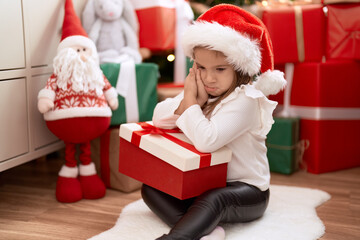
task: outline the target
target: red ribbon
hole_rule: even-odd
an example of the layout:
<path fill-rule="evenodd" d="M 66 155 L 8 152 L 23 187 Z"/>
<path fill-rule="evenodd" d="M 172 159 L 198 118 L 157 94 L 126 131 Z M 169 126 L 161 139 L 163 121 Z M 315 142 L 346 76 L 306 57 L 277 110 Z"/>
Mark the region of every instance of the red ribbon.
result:
<path fill-rule="evenodd" d="M 200 152 L 192 145 L 173 136 L 167 133 L 181 133 L 180 129 L 164 129 L 158 128 L 152 125 L 145 122 L 140 122 L 142 123 L 137 123 L 144 129 L 139 131 L 134 131 L 132 134 L 131 143 L 139 147 L 142 135 L 152 134 L 156 134 L 160 135 L 181 146 L 199 155 L 200 157 L 200 161 L 199 168 L 208 167 L 210 166 L 211 162 L 211 153 L 204 153 Z"/>

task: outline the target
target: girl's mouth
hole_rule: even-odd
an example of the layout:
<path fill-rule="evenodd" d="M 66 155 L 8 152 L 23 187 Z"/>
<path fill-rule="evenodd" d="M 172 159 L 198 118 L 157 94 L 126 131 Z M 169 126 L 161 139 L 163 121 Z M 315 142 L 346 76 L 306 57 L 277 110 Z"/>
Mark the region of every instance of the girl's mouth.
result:
<path fill-rule="evenodd" d="M 206 91 L 209 92 L 213 92 L 217 89 L 213 87 L 209 87 L 205 85 L 206 86 L 204 86 Z"/>

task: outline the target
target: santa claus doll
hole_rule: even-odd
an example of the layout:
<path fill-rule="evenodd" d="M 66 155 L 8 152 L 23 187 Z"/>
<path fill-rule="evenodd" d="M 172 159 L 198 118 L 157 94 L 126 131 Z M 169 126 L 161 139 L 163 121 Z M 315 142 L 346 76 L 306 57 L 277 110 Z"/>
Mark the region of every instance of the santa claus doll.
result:
<path fill-rule="evenodd" d="M 43 115 L 49 130 L 65 143 L 65 162 L 59 173 L 56 189 L 56 199 L 61 202 L 76 202 L 83 198 L 88 199 L 97 199 L 105 196 L 106 188 L 96 172 L 95 166 L 91 159 L 90 141 L 104 133 L 109 126 L 112 113 L 111 109 L 115 110 L 118 106 L 118 100 L 116 91 L 110 84 L 100 69 L 97 51 L 94 43 L 88 37 L 79 19 L 74 10 L 71 0 L 66 0 L 62 37 L 57 50 L 57 54 L 53 61 L 54 72 L 47 82 L 46 86 L 38 93 L 38 109 Z M 79 145 L 80 152 L 79 157 L 79 167 L 76 157 L 76 145 Z"/>

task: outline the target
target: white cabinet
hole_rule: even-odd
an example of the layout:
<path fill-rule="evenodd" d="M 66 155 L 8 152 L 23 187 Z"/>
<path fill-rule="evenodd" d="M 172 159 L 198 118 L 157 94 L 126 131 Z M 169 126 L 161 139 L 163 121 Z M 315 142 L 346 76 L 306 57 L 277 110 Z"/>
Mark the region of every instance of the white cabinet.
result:
<path fill-rule="evenodd" d="M 25 64 L 23 26 L 22 9 L 21 0 L 14 0 L 10 1 L 4 0 L 0 0 L 0 61 L 0 71 L 9 69 L 24 68 Z"/>
<path fill-rule="evenodd" d="M 29 151 L 28 140 L 28 128 L 27 121 L 28 123 L 26 93 L 25 78 L 20 79 L 16 79 L 0 81 L 0 95 L 2 100 L 0 102 L 0 111 L 1 115 L 0 120 L 1 131 L 0 138 L 0 161 L 3 161 L 12 157 L 21 155 Z"/>
<path fill-rule="evenodd" d="M 61 38 L 61 34 L 64 11 L 64 0 L 0 0 L 0 172 L 57 150 L 63 147 L 63 143 L 48 130 L 42 116 L 37 109 L 37 94 L 45 85 L 47 79 L 52 73 L 52 62 Z M 73 0 L 74 6 L 79 18 L 87 0 Z"/>
<path fill-rule="evenodd" d="M 24 8 L 24 15 L 26 22 L 26 26 L 29 39 L 29 53 L 31 57 L 31 67 L 39 67 L 47 65 L 51 65 L 53 57 L 56 55 L 56 50 L 60 40 L 63 14 L 63 3 L 66 1 L 42 0 L 23 0 Z M 43 54 L 39 54 L 40 51 Z"/>

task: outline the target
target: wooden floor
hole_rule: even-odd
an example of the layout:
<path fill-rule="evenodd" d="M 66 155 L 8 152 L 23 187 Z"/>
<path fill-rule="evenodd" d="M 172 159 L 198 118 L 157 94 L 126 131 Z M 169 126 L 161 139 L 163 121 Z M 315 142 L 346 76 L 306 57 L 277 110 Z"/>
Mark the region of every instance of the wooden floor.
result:
<path fill-rule="evenodd" d="M 140 198 L 139 191 L 128 194 L 113 190 L 107 190 L 107 195 L 101 200 L 84 200 L 71 204 L 63 204 L 56 201 L 54 191 L 56 183 L 57 174 L 63 162 L 60 154 L 51 154 L 47 159 L 37 160 L 0 173 L 0 239 L 13 240 L 18 240 L 85 239 L 100 233 L 112 227 L 116 221 L 123 207 L 129 203 Z M 318 215 L 324 223 L 326 228 L 326 233 L 320 240 L 345 240 L 360 239 L 360 167 L 352 169 L 319 175 L 315 175 L 300 171 L 290 176 L 278 174 L 272 174 L 272 184 L 288 185 L 321 189 L 331 194 L 332 198 L 317 209 Z"/>

